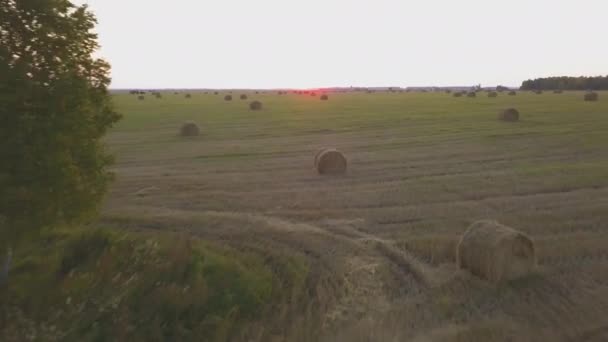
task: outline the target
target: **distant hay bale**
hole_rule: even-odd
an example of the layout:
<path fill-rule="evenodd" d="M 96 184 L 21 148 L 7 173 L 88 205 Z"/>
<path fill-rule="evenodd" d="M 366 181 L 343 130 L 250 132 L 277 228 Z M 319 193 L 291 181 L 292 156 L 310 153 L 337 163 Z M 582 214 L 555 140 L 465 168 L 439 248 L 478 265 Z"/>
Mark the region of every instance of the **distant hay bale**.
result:
<path fill-rule="evenodd" d="M 467 97 L 471 98 L 475 98 L 477 94 L 475 93 L 477 92 L 468 92 L 467 95 Z"/>
<path fill-rule="evenodd" d="M 488 97 L 493 98 L 498 96 L 498 93 L 496 92 L 488 92 Z"/>
<path fill-rule="evenodd" d="M 330 175 L 345 174 L 347 166 L 347 161 L 345 157 L 342 153 L 335 149 L 325 149 L 320 151 L 315 158 L 315 166 L 319 174 L 324 175 Z"/>
<path fill-rule="evenodd" d="M 240 99 L 242 100 L 246 100 L 248 98 L 246 94 L 242 94 L 241 96 L 240 94 Z"/>
<path fill-rule="evenodd" d="M 193 122 L 187 122 L 183 124 L 182 125 L 180 131 L 180 135 L 185 137 L 198 136 L 200 132 L 199 128 L 197 124 Z"/>
<path fill-rule="evenodd" d="M 214 94 L 215 95 L 219 95 L 219 92 L 215 91 Z"/>
<path fill-rule="evenodd" d="M 541 90 L 537 90 L 533 92 L 538 95 L 543 94 L 543 91 Z"/>
<path fill-rule="evenodd" d="M 320 97 L 320 100 L 324 100 L 324 101 L 328 100 L 328 95 L 324 94 Z"/>
<path fill-rule="evenodd" d="M 455 97 L 462 97 L 463 94 L 460 92 L 454 92 L 452 96 Z"/>
<path fill-rule="evenodd" d="M 327 150 L 327 148 L 320 148 L 322 149 L 318 150 L 315 156 L 314 161 L 314 167 L 317 168 L 319 157 L 321 154 Z"/>
<path fill-rule="evenodd" d="M 457 260 L 459 269 L 465 269 L 477 276 L 493 282 L 516 279 L 531 273 L 536 265 L 535 247 L 533 241 L 523 233 L 490 220 L 484 220 L 473 223 L 463 235 L 457 247 Z"/>
<path fill-rule="evenodd" d="M 512 108 L 508 108 L 500 112 L 498 118 L 502 121 L 515 122 L 519 120 L 519 113 L 516 109 Z"/>
<path fill-rule="evenodd" d="M 594 92 L 589 92 L 584 95 L 584 101 L 593 102 L 598 101 L 599 97 L 598 93 Z"/>
<path fill-rule="evenodd" d="M 192 95 L 190 94 L 186 94 L 185 97 L 186 98 L 188 99 L 192 97 Z"/>
<path fill-rule="evenodd" d="M 256 111 L 261 110 L 263 106 L 261 102 L 256 100 L 256 101 L 251 102 L 249 106 L 250 108 L 250 110 Z"/>
<path fill-rule="evenodd" d="M 138 98 L 138 100 L 145 100 L 145 96 L 141 95 L 139 95 Z"/>
<path fill-rule="evenodd" d="M 507 94 L 510 96 L 516 96 L 517 94 L 517 92 L 515 91 L 511 91 Z"/>
<path fill-rule="evenodd" d="M 310 94 L 310 95 L 314 97 L 318 95 L 317 94 L 313 92 Z"/>
<path fill-rule="evenodd" d="M 224 100 L 227 101 L 232 101 L 232 95 L 225 95 Z"/>
<path fill-rule="evenodd" d="M 452 91 L 449 89 L 445 90 L 446 95 L 447 94 L 450 94 Z"/>
<path fill-rule="evenodd" d="M 556 89 L 558 90 L 554 90 L 553 93 L 557 94 L 561 94 L 564 92 L 560 89 Z"/>

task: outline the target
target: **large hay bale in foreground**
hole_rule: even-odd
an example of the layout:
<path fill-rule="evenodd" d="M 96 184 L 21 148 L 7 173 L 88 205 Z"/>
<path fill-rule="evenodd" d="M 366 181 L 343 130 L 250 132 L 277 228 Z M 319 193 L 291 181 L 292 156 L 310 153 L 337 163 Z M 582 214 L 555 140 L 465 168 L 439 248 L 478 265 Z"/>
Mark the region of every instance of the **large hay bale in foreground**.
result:
<path fill-rule="evenodd" d="M 515 122 L 519 120 L 519 111 L 513 108 L 509 108 L 499 112 L 499 117 L 498 115 L 499 120 L 511 122 Z"/>
<path fill-rule="evenodd" d="M 258 111 L 256 110 L 261 110 L 263 106 L 261 102 L 256 100 L 256 101 L 251 102 L 249 106 L 251 110 Z"/>
<path fill-rule="evenodd" d="M 193 122 L 186 122 L 181 126 L 180 133 L 181 136 L 189 137 L 192 136 L 198 136 L 200 132 L 200 130 L 197 124 Z"/>
<path fill-rule="evenodd" d="M 232 95 L 225 95 L 224 100 L 227 101 L 232 101 Z"/>
<path fill-rule="evenodd" d="M 584 101 L 593 102 L 598 101 L 599 97 L 598 93 L 593 92 L 589 92 L 584 95 Z"/>
<path fill-rule="evenodd" d="M 457 247 L 457 260 L 459 268 L 468 270 L 475 275 L 493 282 L 499 282 L 519 278 L 532 272 L 536 265 L 535 247 L 533 241 L 523 233 L 490 220 L 483 220 L 475 223 L 469 227 L 462 237 Z"/>
<path fill-rule="evenodd" d="M 347 167 L 347 161 L 344 155 L 339 151 L 335 149 L 325 149 L 320 151 L 315 158 L 315 166 L 319 174 L 324 175 L 332 175 L 345 174 Z"/>
<path fill-rule="evenodd" d="M 246 100 L 248 98 L 246 94 L 242 94 L 241 96 L 240 94 L 240 99 L 242 100 Z"/>
<path fill-rule="evenodd" d="M 328 100 L 328 95 L 325 94 L 321 96 L 320 99 L 320 100 L 324 100 L 324 101 Z"/>
<path fill-rule="evenodd" d="M 498 96 L 498 93 L 496 92 L 488 92 L 488 97 L 493 98 Z"/>

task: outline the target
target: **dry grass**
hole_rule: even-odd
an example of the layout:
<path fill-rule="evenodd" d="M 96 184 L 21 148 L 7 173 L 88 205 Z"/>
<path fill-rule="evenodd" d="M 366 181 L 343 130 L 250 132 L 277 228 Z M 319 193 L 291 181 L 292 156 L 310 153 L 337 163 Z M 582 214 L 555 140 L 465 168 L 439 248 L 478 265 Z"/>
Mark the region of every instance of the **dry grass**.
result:
<path fill-rule="evenodd" d="M 117 156 L 116 181 L 104 207 L 103 223 L 134 231 L 177 231 L 262 253 L 276 250 L 278 259 L 296 254 L 309 260 L 311 275 L 305 286 L 311 295 L 299 305 L 287 305 L 265 318 L 265 326 L 277 330 L 276 341 L 316 341 L 322 335 L 333 341 L 411 341 L 565 341 L 600 340 L 606 333 L 608 306 L 608 262 L 606 224 L 608 220 L 608 150 L 608 102 L 600 101 L 591 105 L 582 102 L 583 92 L 567 92 L 558 96 L 520 92 L 517 97 L 506 96 L 464 101 L 442 94 L 409 92 L 400 95 L 379 93 L 333 94 L 330 102 L 323 103 L 308 96 L 268 96 L 264 97 L 265 111 L 253 116 L 246 106 L 229 108 L 212 96 L 198 96 L 186 102 L 182 97 L 167 97 L 162 103 L 171 110 L 124 95 L 116 97 L 117 107 L 127 115 L 110 134 L 106 143 Z M 538 271 L 530 277 L 495 285 L 457 270 L 454 250 L 462 233 L 475 221 L 488 217 L 526 232 L 537 244 Z M 349 170 L 343 177 L 319 177 L 311 168 L 311 157 L 323 146 L 338 146 L 348 152 Z M 205 128 L 205 139 L 178 139 L 174 127 L 193 118 Z M 512 106 L 526 114 L 526 119 L 515 125 L 502 124 L 491 114 Z M 429 286 L 421 286 L 411 272 L 411 257 L 416 259 Z M 138 190 L 153 186 L 160 189 L 143 196 L 134 195 Z"/>

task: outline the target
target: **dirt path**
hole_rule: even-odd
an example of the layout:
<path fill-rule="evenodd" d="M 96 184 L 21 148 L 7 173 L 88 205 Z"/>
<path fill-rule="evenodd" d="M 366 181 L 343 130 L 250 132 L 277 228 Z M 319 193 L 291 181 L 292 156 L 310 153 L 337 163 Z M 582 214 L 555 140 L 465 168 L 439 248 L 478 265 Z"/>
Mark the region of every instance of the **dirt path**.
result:
<path fill-rule="evenodd" d="M 210 211 L 201 212 L 167 209 L 157 209 L 152 212 L 142 213 L 143 208 L 132 207 L 104 218 L 104 223 L 114 222 L 124 227 L 125 223 L 121 217 L 138 217 L 137 222 L 130 221 L 126 228 L 141 229 L 165 229 L 180 230 L 206 238 L 223 240 L 230 244 L 250 240 L 266 240 L 307 256 L 312 267 L 310 277 L 316 277 L 321 287 L 316 291 L 324 293 L 311 301 L 322 307 L 318 312 L 323 314 L 318 321 L 321 336 L 327 336 L 334 340 L 340 331 L 347 331 L 361 324 L 383 320 L 387 314 L 396 309 L 395 304 L 422 293 L 432 282 L 430 269 L 394 246 L 391 241 L 383 240 L 362 231 L 366 223 L 362 220 L 327 220 L 315 224 L 289 221 L 281 218 L 255 214 Z"/>

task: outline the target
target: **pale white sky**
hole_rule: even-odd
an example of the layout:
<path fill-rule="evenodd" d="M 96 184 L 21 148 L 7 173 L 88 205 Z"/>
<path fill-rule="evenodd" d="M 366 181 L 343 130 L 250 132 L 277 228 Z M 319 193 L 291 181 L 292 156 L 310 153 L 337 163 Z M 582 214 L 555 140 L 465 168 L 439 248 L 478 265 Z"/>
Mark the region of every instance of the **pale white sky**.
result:
<path fill-rule="evenodd" d="M 76 3 L 88 3 L 97 15 L 102 56 L 112 63 L 113 88 L 213 88 L 255 88 L 347 86 L 485 85 L 519 85 L 524 79 L 556 75 L 608 75 L 608 45 L 606 41 L 608 13 L 608 0 L 310 0 L 306 1 L 274 0 L 75 0 Z"/>

